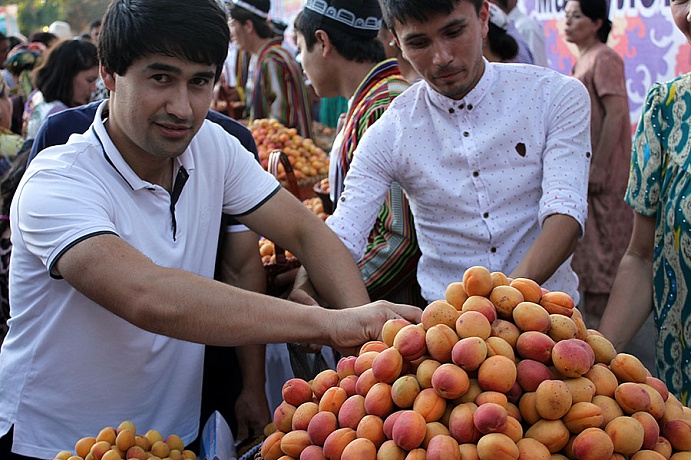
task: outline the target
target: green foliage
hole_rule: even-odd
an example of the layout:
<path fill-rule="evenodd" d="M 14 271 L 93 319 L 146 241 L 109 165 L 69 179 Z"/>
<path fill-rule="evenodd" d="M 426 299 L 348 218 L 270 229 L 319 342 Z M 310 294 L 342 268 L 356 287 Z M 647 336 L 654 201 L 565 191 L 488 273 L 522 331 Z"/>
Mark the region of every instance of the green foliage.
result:
<path fill-rule="evenodd" d="M 73 32 L 77 35 L 88 30 L 90 23 L 103 15 L 110 0 L 0 0 L 0 6 L 18 4 L 18 21 L 21 33 L 27 36 L 48 26 L 54 21 L 59 20 L 68 22 L 71 26 Z"/>

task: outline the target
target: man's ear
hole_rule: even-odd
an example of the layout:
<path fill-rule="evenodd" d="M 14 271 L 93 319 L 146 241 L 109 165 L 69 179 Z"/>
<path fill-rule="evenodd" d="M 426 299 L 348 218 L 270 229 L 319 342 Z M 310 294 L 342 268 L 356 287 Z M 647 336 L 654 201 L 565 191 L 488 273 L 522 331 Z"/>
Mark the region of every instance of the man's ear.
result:
<path fill-rule="evenodd" d="M 327 32 L 320 29 L 315 31 L 315 35 L 316 41 L 315 47 L 320 47 L 322 55 L 324 57 L 329 54 L 333 47 L 331 43 L 330 38 Z"/>
<path fill-rule="evenodd" d="M 115 72 L 108 71 L 101 65 L 99 65 L 99 69 L 100 75 L 103 81 L 106 88 L 110 91 L 114 91 L 115 87 Z"/>

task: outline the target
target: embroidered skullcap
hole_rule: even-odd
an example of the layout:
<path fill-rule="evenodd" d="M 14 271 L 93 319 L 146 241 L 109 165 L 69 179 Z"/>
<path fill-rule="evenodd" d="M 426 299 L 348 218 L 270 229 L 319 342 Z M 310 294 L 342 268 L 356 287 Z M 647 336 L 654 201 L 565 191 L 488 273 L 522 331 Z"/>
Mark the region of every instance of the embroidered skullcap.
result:
<path fill-rule="evenodd" d="M 260 4 L 252 0 L 230 0 L 225 3 L 229 3 L 236 7 L 241 8 L 255 15 L 264 20 L 268 19 L 269 13 L 269 9 L 266 7 L 271 4 L 268 2 Z"/>
<path fill-rule="evenodd" d="M 302 13 L 308 16 L 314 15 L 319 16 L 321 23 L 324 27 L 332 27 L 349 34 L 365 38 L 376 38 L 382 23 L 382 13 L 379 4 L 377 0 L 306 0 Z"/>
<path fill-rule="evenodd" d="M 496 4 L 489 2 L 489 21 L 493 23 L 496 26 L 504 30 L 507 30 L 509 25 L 509 18 Z"/>

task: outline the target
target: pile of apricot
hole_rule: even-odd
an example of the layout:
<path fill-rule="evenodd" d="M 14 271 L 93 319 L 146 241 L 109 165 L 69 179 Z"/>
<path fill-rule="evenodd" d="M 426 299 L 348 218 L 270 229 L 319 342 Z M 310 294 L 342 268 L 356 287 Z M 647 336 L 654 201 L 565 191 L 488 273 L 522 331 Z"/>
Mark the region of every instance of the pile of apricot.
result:
<path fill-rule="evenodd" d="M 460 281 L 448 285 L 445 297 L 426 306 L 420 324 L 411 324 L 402 319 L 389 320 L 383 327 L 381 340 L 364 343 L 357 356 L 342 357 L 334 370 L 325 370 L 309 382 L 297 378 L 288 380 L 283 387 L 283 401 L 274 412 L 273 422 L 277 430 L 265 440 L 260 451 L 263 460 L 291 459 L 368 460 L 466 460 L 521 460 L 588 459 L 679 460 L 691 458 L 691 412 L 633 355 L 617 352 L 608 339 L 586 326 L 572 298 L 565 293 L 545 290 L 534 281 L 523 278 L 512 279 L 482 267 L 470 267 Z"/>

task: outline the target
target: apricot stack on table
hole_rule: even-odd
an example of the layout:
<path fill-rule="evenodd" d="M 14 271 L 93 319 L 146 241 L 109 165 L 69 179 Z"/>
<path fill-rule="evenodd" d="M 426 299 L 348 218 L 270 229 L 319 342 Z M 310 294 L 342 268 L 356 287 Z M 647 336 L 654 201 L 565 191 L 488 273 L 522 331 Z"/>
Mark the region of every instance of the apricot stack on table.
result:
<path fill-rule="evenodd" d="M 196 460 L 198 456 L 192 451 L 186 449 L 180 437 L 174 434 L 169 434 L 165 439 L 157 430 L 150 430 L 145 433 L 137 433 L 135 425 L 130 421 L 124 421 L 117 427 L 105 427 L 95 436 L 85 436 L 75 442 L 75 452 L 61 451 L 56 454 L 55 460 L 121 460 L 125 459 L 140 460 Z"/>
<path fill-rule="evenodd" d="M 277 430 L 264 441 L 261 450 L 262 459 L 394 460 L 418 459 L 435 460 L 524 460 L 572 459 L 591 460 L 629 459 L 636 460 L 691 459 L 691 413 L 633 354 L 619 353 L 597 330 L 587 329 L 581 314 L 568 294 L 546 290 L 528 278 L 509 279 L 503 274 L 478 266 L 467 269 L 461 280 L 448 285 L 445 297 L 426 306 L 420 324 L 411 324 L 402 319 L 389 320 L 384 326 L 381 340 L 364 343 L 357 356 L 341 357 L 335 370 L 325 370 L 309 382 L 299 379 L 288 380 L 283 387 L 283 401 L 274 412 L 273 422 Z"/>

